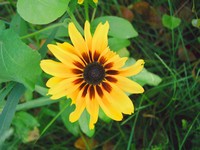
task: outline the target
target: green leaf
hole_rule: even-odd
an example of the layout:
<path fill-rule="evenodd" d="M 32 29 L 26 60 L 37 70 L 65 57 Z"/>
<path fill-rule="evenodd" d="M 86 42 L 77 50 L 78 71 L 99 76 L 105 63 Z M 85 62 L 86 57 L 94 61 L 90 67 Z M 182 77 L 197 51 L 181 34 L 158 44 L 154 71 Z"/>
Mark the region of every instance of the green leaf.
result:
<path fill-rule="evenodd" d="M 162 17 L 162 24 L 167 28 L 171 29 L 172 30 L 180 25 L 181 21 L 182 20 L 176 17 L 172 16 L 171 16 L 164 14 Z"/>
<path fill-rule="evenodd" d="M 111 50 L 116 51 L 117 51 L 130 45 L 130 41 L 126 39 L 113 38 L 109 38 L 108 43 L 110 44 L 108 44 Z"/>
<path fill-rule="evenodd" d="M 71 0 L 69 3 L 69 7 L 71 12 L 74 13 L 75 9 L 76 11 L 77 5 L 79 5 L 77 0 Z"/>
<path fill-rule="evenodd" d="M 1 69 L 0 76 L 0 80 L 5 82 L 6 81 L 14 81 L 19 82 L 23 84 L 28 88 L 33 91 L 36 82 L 41 72 L 41 70 L 39 66 L 40 60 L 40 56 L 38 52 L 34 51 L 22 42 L 19 37 L 14 31 L 9 29 L 10 30 L 5 30 L 0 33 L 0 71 Z"/>
<path fill-rule="evenodd" d="M 31 23 L 36 24 L 47 24 L 55 20 L 61 16 L 66 12 L 68 5 L 68 4 L 70 0 L 27 0 L 18 0 L 17 5 L 17 10 L 21 17 L 25 20 Z"/>
<path fill-rule="evenodd" d="M 131 79 L 135 81 L 141 85 L 143 85 L 147 84 L 151 86 L 157 86 L 162 80 L 159 76 L 155 74 L 148 71 L 144 68 L 140 73 L 134 76 L 130 77 Z M 129 66 L 135 63 L 136 62 L 133 58 L 129 58 L 127 62 L 126 61 L 126 66 Z"/>
<path fill-rule="evenodd" d="M 39 131 L 37 127 L 39 127 L 39 124 L 37 120 L 30 114 L 26 112 L 22 111 L 17 113 L 16 114 L 12 122 L 12 124 L 13 124 L 15 128 L 15 132 L 20 139 L 22 139 L 22 142 L 26 143 L 29 142 L 36 140 L 39 138 Z M 35 134 L 30 134 L 33 133 Z"/>
<path fill-rule="evenodd" d="M 0 150 L 2 145 L 2 144 L 5 140 L 2 135 L 5 135 L 9 128 L 13 118 L 16 108 L 17 104 L 18 104 L 19 100 L 23 94 L 25 90 L 24 86 L 20 84 L 16 84 L 8 96 L 6 104 L 1 114 L 0 115 L 0 136 L 1 134 L 0 139 Z"/>
<path fill-rule="evenodd" d="M 5 29 L 5 27 L 6 27 L 4 22 L 1 20 L 0 21 L 0 31 Z"/>
<path fill-rule="evenodd" d="M 70 113 L 74 110 L 74 105 L 71 106 L 70 104 L 70 100 L 60 100 L 59 103 L 60 110 L 62 110 L 67 104 L 69 105 L 64 111 L 61 115 L 62 120 L 65 126 L 68 130 L 70 132 L 75 136 L 78 136 L 80 132 L 79 124 L 80 123 L 76 122 L 73 123 L 69 121 L 69 117 Z"/>
<path fill-rule="evenodd" d="M 83 132 L 84 133 L 88 136 L 91 137 L 94 135 L 95 131 L 94 129 L 92 130 L 89 129 L 89 123 L 90 117 L 87 111 L 85 110 L 84 110 L 81 116 L 78 121 L 81 129 Z"/>
<path fill-rule="evenodd" d="M 68 34 L 68 30 L 67 26 L 59 26 L 61 27 L 57 27 L 57 31 L 55 35 L 55 38 L 68 37 L 69 35 Z M 39 34 L 38 33 L 38 37 L 37 35 L 38 39 L 47 39 L 51 34 L 55 28 L 54 28 L 47 30 Z"/>
<path fill-rule="evenodd" d="M 8 83 L 6 87 L 2 88 L 0 91 L 0 102 L 3 101 L 8 94 L 12 89 L 14 87 L 15 83 L 11 82 L 9 83 Z M 0 112 L 1 112 L 1 111 L 0 110 Z"/>
<path fill-rule="evenodd" d="M 200 28 L 200 19 L 192 19 L 192 25 L 197 28 Z"/>
<path fill-rule="evenodd" d="M 104 113 L 102 109 L 99 109 L 99 115 L 100 119 L 107 123 L 109 123 L 111 120 L 111 118 L 110 118 Z"/>
<path fill-rule="evenodd" d="M 95 29 L 94 27 L 96 27 L 100 22 L 105 23 L 107 21 L 109 22 L 110 26 L 109 35 L 117 38 L 126 39 L 132 38 L 138 36 L 138 34 L 136 30 L 135 30 L 130 22 L 125 19 L 119 17 L 113 16 L 103 16 L 105 17 L 100 17 L 94 20 L 91 25 L 92 25 L 92 28 Z"/>
<path fill-rule="evenodd" d="M 16 32 L 16 34 L 17 32 L 19 36 L 26 35 L 27 33 L 27 22 L 26 22 L 21 18 L 19 14 L 17 14 L 13 16 L 10 26 L 10 28 Z"/>
<path fill-rule="evenodd" d="M 127 49 L 128 48 L 124 48 L 120 49 L 118 52 L 117 50 L 117 54 L 121 57 L 129 57 L 130 53 Z"/>

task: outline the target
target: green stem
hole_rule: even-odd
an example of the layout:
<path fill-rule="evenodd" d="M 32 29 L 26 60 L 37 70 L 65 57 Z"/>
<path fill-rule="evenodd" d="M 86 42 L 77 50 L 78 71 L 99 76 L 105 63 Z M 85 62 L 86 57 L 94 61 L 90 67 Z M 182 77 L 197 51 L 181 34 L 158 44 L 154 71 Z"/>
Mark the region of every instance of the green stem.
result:
<path fill-rule="evenodd" d="M 172 58 L 173 62 L 173 66 L 175 63 L 175 53 L 176 55 L 175 50 L 175 40 L 174 29 L 172 29 L 171 32 L 172 42 L 172 46 L 171 44 L 172 48 L 172 54 L 173 58 L 172 56 L 173 60 Z M 168 0 L 168 3 L 170 12 L 170 16 L 173 16 L 173 12 L 172 5 L 170 0 Z"/>
<path fill-rule="evenodd" d="M 36 35 L 45 31 L 49 30 L 53 28 L 59 27 L 64 25 L 64 23 L 56 23 L 58 24 L 54 24 L 52 25 L 47 27 L 35 32 L 21 37 L 21 39 L 25 39 Z"/>
<path fill-rule="evenodd" d="M 86 2 L 88 1 L 84 2 L 85 16 L 86 20 L 90 21 L 89 20 L 89 11 L 88 2 Z"/>
<path fill-rule="evenodd" d="M 127 150 L 130 150 L 131 148 L 131 144 L 133 140 L 133 137 L 136 125 L 139 114 L 140 111 L 137 111 L 135 117 L 135 119 L 134 119 L 131 131 L 130 136 L 128 142 Z M 141 107 L 143 102 L 144 97 L 142 97 L 139 104 L 139 107 Z"/>
<path fill-rule="evenodd" d="M 25 110 L 39 107 L 49 105 L 53 103 L 56 103 L 60 101 L 56 100 L 52 100 L 48 97 L 43 97 L 36 99 L 26 102 L 27 103 L 18 104 L 16 108 L 16 111 Z"/>
<path fill-rule="evenodd" d="M 40 136 L 42 136 L 45 132 L 55 121 L 66 109 L 70 104 L 68 103 L 63 107 L 62 111 L 61 109 L 60 111 L 49 123 L 42 131 Z"/>
<path fill-rule="evenodd" d="M 74 15 L 71 11 L 69 7 L 67 8 L 67 12 L 72 21 L 78 29 L 79 31 L 79 33 L 80 31 L 82 35 L 84 33 L 83 29 L 77 21 Z"/>
<path fill-rule="evenodd" d="M 92 15 L 91 22 L 93 21 L 96 13 L 97 8 L 96 7 L 93 11 Z"/>

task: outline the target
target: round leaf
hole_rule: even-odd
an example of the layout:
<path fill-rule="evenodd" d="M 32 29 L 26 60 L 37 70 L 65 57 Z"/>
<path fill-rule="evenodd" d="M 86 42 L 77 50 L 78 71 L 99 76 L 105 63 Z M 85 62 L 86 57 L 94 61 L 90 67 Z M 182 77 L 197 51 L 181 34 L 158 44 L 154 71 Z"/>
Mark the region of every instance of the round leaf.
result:
<path fill-rule="evenodd" d="M 109 22 L 110 28 L 109 33 L 107 33 L 111 36 L 118 38 L 127 39 L 132 38 L 138 36 L 138 34 L 136 30 L 135 30 L 130 22 L 125 19 L 119 17 L 113 16 L 103 16 L 105 17 L 100 17 L 96 19 L 92 22 L 92 26 L 94 27 L 98 25 L 100 22 L 105 23 L 107 21 Z"/>
<path fill-rule="evenodd" d="M 36 24 L 47 24 L 55 20 L 59 17 L 64 14 L 67 9 L 69 1 L 70 0 L 18 0 L 17 5 L 17 10 L 23 19 L 31 23 Z"/>
<path fill-rule="evenodd" d="M 200 28 L 200 19 L 193 19 L 192 21 L 192 25 L 197 28 Z"/>

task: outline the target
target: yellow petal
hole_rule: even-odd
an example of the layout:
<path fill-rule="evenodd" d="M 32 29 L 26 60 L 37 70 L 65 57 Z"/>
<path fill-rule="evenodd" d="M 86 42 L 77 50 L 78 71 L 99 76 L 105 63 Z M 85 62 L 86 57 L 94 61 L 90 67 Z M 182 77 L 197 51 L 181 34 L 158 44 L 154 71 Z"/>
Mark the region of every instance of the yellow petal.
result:
<path fill-rule="evenodd" d="M 46 86 L 49 87 L 55 86 L 55 85 L 65 79 L 57 77 L 53 77 L 51 78 L 47 81 Z"/>
<path fill-rule="evenodd" d="M 73 81 L 77 79 L 77 77 L 72 77 L 74 78 L 68 78 L 60 82 L 54 86 L 49 89 L 48 94 L 51 94 L 52 95 L 64 90 L 66 90 L 72 87 L 73 85 L 74 87 Z"/>
<path fill-rule="evenodd" d="M 88 50 L 85 42 L 82 36 L 73 23 L 71 23 L 73 22 L 69 23 L 68 28 L 70 38 L 76 50 L 81 52 L 82 53 L 87 52 Z"/>
<path fill-rule="evenodd" d="M 69 52 L 64 50 L 58 46 L 56 45 L 50 44 L 46 45 L 48 46 L 49 50 L 53 53 L 56 58 L 57 58 L 63 63 L 67 66 L 72 67 L 74 67 L 73 62 L 77 61 L 81 63 L 82 62 L 78 56 L 73 54 Z"/>
<path fill-rule="evenodd" d="M 116 81 L 117 86 L 121 88 L 123 90 L 127 92 L 136 94 L 139 93 L 143 93 L 144 91 L 143 87 L 137 83 L 125 77 L 115 75 L 114 77 L 117 79 L 117 83 Z"/>
<path fill-rule="evenodd" d="M 89 98 L 89 94 L 87 94 L 86 97 L 86 108 L 88 112 L 90 115 L 90 119 L 89 128 L 92 129 L 94 128 L 94 124 L 97 122 L 98 118 L 99 109 L 99 105 L 96 99 L 91 99 Z"/>
<path fill-rule="evenodd" d="M 114 68 L 117 68 L 118 69 L 124 66 L 126 61 L 129 59 L 126 57 L 122 57 L 124 58 L 120 58 L 120 59 L 115 61 L 114 64 Z"/>
<path fill-rule="evenodd" d="M 69 70 L 72 69 L 63 64 L 58 62 L 56 62 L 52 60 L 42 60 L 40 64 L 40 66 L 44 72 L 48 73 L 48 74 L 62 78 L 64 78 L 72 76 L 73 74 L 70 73 Z"/>
<path fill-rule="evenodd" d="M 90 24 L 87 20 L 85 23 L 84 33 L 85 39 L 85 40 L 87 44 L 89 50 L 93 49 L 92 48 L 92 37 L 90 29 Z"/>
<path fill-rule="evenodd" d="M 95 2 L 93 3 L 98 3 L 98 0 L 92 0 Z"/>
<path fill-rule="evenodd" d="M 67 96 L 71 98 L 72 98 L 73 102 L 77 96 L 77 94 L 78 94 L 80 90 L 79 89 L 80 85 L 79 84 L 75 85 L 74 84 L 70 84 L 69 83 L 68 88 L 66 92 Z"/>
<path fill-rule="evenodd" d="M 112 119 L 117 121 L 121 121 L 123 117 L 121 111 L 120 113 L 119 109 L 117 109 L 114 107 L 113 106 L 103 95 L 103 98 L 101 98 L 97 95 L 96 94 L 95 98 L 98 102 L 100 106 L 106 115 Z"/>
<path fill-rule="evenodd" d="M 70 93 L 70 95 L 68 92 L 67 97 L 70 98 L 71 98 L 72 102 L 72 104 L 75 104 L 78 94 L 80 91 L 80 89 L 78 87 L 77 89 Z"/>
<path fill-rule="evenodd" d="M 112 105 L 117 109 L 119 109 L 122 113 L 126 114 L 130 114 L 134 112 L 134 109 L 133 104 L 129 97 L 119 88 L 115 85 L 111 83 L 108 83 L 111 85 L 112 89 L 110 93 L 109 93 L 106 91 L 104 91 L 104 94 L 107 99 L 111 104 Z"/>
<path fill-rule="evenodd" d="M 81 4 L 82 4 L 84 0 L 78 0 L 78 3 Z"/>
<path fill-rule="evenodd" d="M 75 49 L 72 45 L 66 42 L 62 43 L 56 43 L 58 47 L 59 46 L 62 50 L 64 50 L 71 53 L 76 55 L 80 55 L 80 52 L 76 50 Z"/>
<path fill-rule="evenodd" d="M 141 59 L 136 62 L 136 63 L 129 67 L 122 69 L 119 71 L 120 75 L 125 76 L 132 76 L 138 74 L 141 70 L 142 72 L 142 70 L 144 67 L 144 62 L 145 64 L 144 60 Z"/>
<path fill-rule="evenodd" d="M 70 114 L 69 118 L 70 122 L 74 122 L 78 120 L 80 117 L 86 106 L 86 103 L 84 98 L 82 98 L 82 94 L 83 90 L 81 91 L 80 91 L 78 95 L 76 101 L 76 105 L 75 103 L 76 107 L 75 110 Z"/>
<path fill-rule="evenodd" d="M 107 22 L 103 25 L 100 23 L 97 27 L 94 34 L 92 41 L 92 50 L 93 52 L 96 51 L 100 53 L 101 53 L 107 48 L 108 44 L 108 37 L 109 23 Z"/>
<path fill-rule="evenodd" d="M 50 97 L 52 100 L 56 100 L 65 96 L 66 96 L 66 91 L 64 89 L 63 91 L 59 91 L 59 92 L 55 94 Z"/>
<path fill-rule="evenodd" d="M 113 68 L 117 68 L 117 69 L 122 67 L 122 65 L 123 67 L 128 58 L 124 57 L 125 58 L 120 58 L 119 55 L 113 52 L 108 55 L 110 56 L 106 55 L 105 56 L 107 59 L 106 63 L 105 64 L 105 65 L 112 62 L 114 63 Z"/>

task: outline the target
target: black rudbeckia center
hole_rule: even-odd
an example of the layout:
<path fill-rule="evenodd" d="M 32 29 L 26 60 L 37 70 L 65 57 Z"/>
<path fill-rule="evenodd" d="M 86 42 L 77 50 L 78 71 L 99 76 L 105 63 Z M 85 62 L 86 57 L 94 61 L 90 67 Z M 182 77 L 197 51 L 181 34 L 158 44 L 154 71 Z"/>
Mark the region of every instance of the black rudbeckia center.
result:
<path fill-rule="evenodd" d="M 97 62 L 94 62 L 89 64 L 85 67 L 83 75 L 86 82 L 89 84 L 97 85 L 97 84 L 101 83 L 105 76 L 105 71 L 103 66 Z"/>

